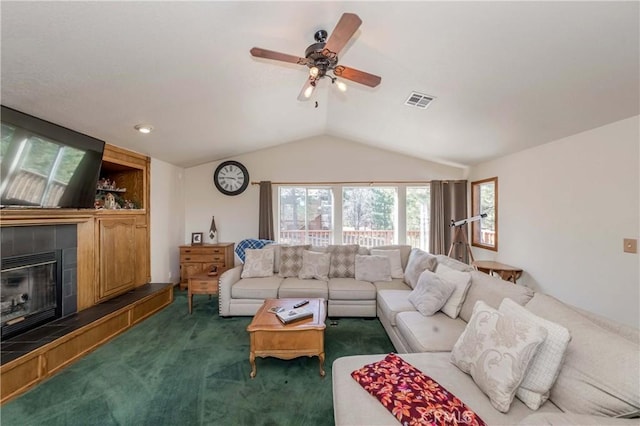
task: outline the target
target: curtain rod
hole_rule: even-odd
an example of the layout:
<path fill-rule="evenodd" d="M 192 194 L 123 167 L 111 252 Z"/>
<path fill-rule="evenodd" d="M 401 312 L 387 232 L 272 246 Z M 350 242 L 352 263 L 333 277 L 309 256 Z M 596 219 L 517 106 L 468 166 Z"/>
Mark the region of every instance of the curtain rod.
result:
<path fill-rule="evenodd" d="M 272 185 L 331 185 L 354 184 L 366 184 L 370 185 L 377 184 L 427 184 L 432 182 L 429 179 L 424 181 L 340 181 L 318 182 L 271 182 Z M 443 181 L 444 182 L 464 182 L 464 180 L 455 180 L 447 181 Z M 258 181 L 252 181 L 251 184 L 254 185 L 258 185 L 261 183 Z"/>

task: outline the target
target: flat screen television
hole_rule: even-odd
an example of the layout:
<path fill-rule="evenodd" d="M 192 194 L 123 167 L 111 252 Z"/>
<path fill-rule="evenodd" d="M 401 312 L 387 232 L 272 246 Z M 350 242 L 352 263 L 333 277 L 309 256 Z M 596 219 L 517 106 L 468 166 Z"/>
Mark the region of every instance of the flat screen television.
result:
<path fill-rule="evenodd" d="M 58 208 L 94 208 L 97 182 L 100 172 L 105 142 L 7 107 L 1 105 L 0 186 L 0 204 L 3 208 L 9 207 Z"/>

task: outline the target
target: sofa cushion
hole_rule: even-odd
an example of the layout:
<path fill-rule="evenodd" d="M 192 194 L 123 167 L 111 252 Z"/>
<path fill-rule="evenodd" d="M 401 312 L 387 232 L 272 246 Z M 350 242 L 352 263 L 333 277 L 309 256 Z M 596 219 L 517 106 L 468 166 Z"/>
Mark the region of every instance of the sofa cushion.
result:
<path fill-rule="evenodd" d="M 400 250 L 401 264 L 403 272 L 406 268 L 412 247 L 411 245 L 403 245 L 398 244 L 394 245 L 386 245 L 373 247 L 371 250 Z"/>
<path fill-rule="evenodd" d="M 338 358 L 332 365 L 332 377 L 334 412 L 336 426 L 366 425 L 370 426 L 391 425 L 400 425 L 395 418 L 387 409 L 368 393 L 350 376 L 351 372 L 367 364 L 378 361 L 384 358 L 386 354 L 380 355 L 359 355 Z M 470 376 L 462 372 L 449 362 L 449 353 L 416 353 L 414 354 L 401 354 L 402 358 L 435 380 L 442 386 L 455 395 L 475 412 L 489 425 L 515 425 L 522 419 L 532 413 L 523 403 L 515 399 L 508 414 L 497 412 L 490 404 L 486 396 L 473 382 Z M 544 412 L 559 412 L 559 409 L 548 401 L 539 411 Z M 460 321 L 451 319 L 445 316 L 449 321 Z"/>
<path fill-rule="evenodd" d="M 499 311 L 507 315 L 512 315 L 547 329 L 547 338 L 540 346 L 532 362 L 527 371 L 524 379 L 517 390 L 516 396 L 533 410 L 537 410 L 541 404 L 548 399 L 549 392 L 556 379 L 563 361 L 567 346 L 571 338 L 570 333 L 565 327 L 540 317 L 532 313 L 525 308 L 506 297 L 499 306 Z"/>
<path fill-rule="evenodd" d="M 302 266 L 298 275 L 298 278 L 303 279 L 316 279 L 326 281 L 328 281 L 328 276 L 330 265 L 330 253 L 321 253 L 305 250 L 303 253 L 303 261 Z"/>
<path fill-rule="evenodd" d="M 477 301 L 472 316 L 465 330 L 456 343 L 451 353 L 451 361 L 463 371 L 470 374 L 478 386 L 489 396 L 491 403 L 498 411 L 508 412 L 518 387 L 523 379 L 532 360 L 540 344 L 545 340 L 547 333 L 545 329 L 530 322 L 524 321 L 512 316 L 503 314 L 481 301 Z"/>
<path fill-rule="evenodd" d="M 327 247 L 327 252 L 331 253 L 331 261 L 329 274 L 329 278 L 355 278 L 355 257 L 359 247 L 358 245 L 331 245 Z"/>
<path fill-rule="evenodd" d="M 278 298 L 319 298 L 328 299 L 328 282 L 326 281 L 314 279 L 302 279 L 290 277 L 283 279 L 278 290 Z"/>
<path fill-rule="evenodd" d="M 466 323 L 459 319 L 452 319 L 440 312 L 428 317 L 423 316 L 419 312 L 412 310 L 413 311 L 398 312 L 395 318 L 397 328 L 408 344 L 412 352 L 430 352 L 451 351 L 455 343 L 465 329 Z"/>
<path fill-rule="evenodd" d="M 405 283 L 403 279 L 398 279 L 392 278 L 392 281 L 377 281 L 373 282 L 377 290 L 377 291 L 384 290 L 411 290 L 411 288 Z"/>
<path fill-rule="evenodd" d="M 443 313 L 452 318 L 457 318 L 470 286 L 471 278 L 469 272 L 464 272 L 447 267 L 449 266 L 439 264 L 436 270 L 436 274 L 443 280 L 450 283 L 454 286 L 454 290 L 449 298 L 441 309 Z"/>
<path fill-rule="evenodd" d="M 329 293 L 329 299 L 334 300 L 376 300 L 376 287 L 370 282 L 357 280 L 353 278 L 330 278 L 328 283 Z"/>
<path fill-rule="evenodd" d="M 409 295 L 408 299 L 423 316 L 431 316 L 441 309 L 447 301 L 455 289 L 455 284 L 451 282 L 442 279 L 434 273 L 426 269 L 421 275 L 416 286 Z"/>
<path fill-rule="evenodd" d="M 418 248 L 411 249 L 411 251 L 406 269 L 404 275 L 404 280 L 411 288 L 415 288 L 421 273 L 425 270 L 434 271 L 437 265 L 436 257 Z"/>
<path fill-rule="evenodd" d="M 460 316 L 463 320 L 468 322 L 471 317 L 474 305 L 478 300 L 482 300 L 490 306 L 497 309 L 504 298 L 507 297 L 513 300 L 520 305 L 525 305 L 533 296 L 534 292 L 530 289 L 478 271 L 471 271 L 471 284 L 461 309 Z"/>
<path fill-rule="evenodd" d="M 439 255 L 435 255 L 439 266 L 444 265 L 452 269 L 464 272 L 469 272 L 477 270 L 472 266 L 468 264 L 462 262 L 458 260 L 442 254 L 437 254 Z"/>
<path fill-rule="evenodd" d="M 283 278 L 273 275 L 269 277 L 257 278 L 244 278 L 233 284 L 231 288 L 231 299 L 257 299 L 278 298 L 278 289 Z"/>
<path fill-rule="evenodd" d="M 246 249 L 244 253 L 245 255 L 245 260 L 240 278 L 255 278 L 273 276 L 274 250 L 252 249 Z"/>
<path fill-rule="evenodd" d="M 560 324 L 568 329 L 572 337 L 567 349 L 564 362 L 554 386 L 551 388 L 550 400 L 564 411 L 605 416 L 618 416 L 640 410 L 640 362 L 640 346 L 633 342 L 601 327 L 568 305 L 546 294 L 537 293 L 525 307 L 531 312 L 541 317 Z"/>
<path fill-rule="evenodd" d="M 371 249 L 371 255 L 376 256 L 384 256 L 388 258 L 390 263 L 391 275 L 392 278 L 404 278 L 404 270 L 402 264 L 401 254 L 399 249 L 391 250 Z"/>
<path fill-rule="evenodd" d="M 355 255 L 355 276 L 356 280 L 368 281 L 372 282 L 377 281 L 392 281 L 391 272 L 391 264 L 388 257 L 384 256 L 368 255 Z"/>
<path fill-rule="evenodd" d="M 280 255 L 279 276 L 284 277 L 298 277 L 298 275 L 302 266 L 303 258 L 303 252 L 309 249 L 311 245 L 297 245 L 295 246 L 282 246 L 280 249 Z"/>
<path fill-rule="evenodd" d="M 392 326 L 396 326 L 396 317 L 397 313 L 406 311 L 415 312 L 415 308 L 408 298 L 411 290 L 407 289 L 405 290 L 378 290 L 377 295 L 377 307 Z"/>

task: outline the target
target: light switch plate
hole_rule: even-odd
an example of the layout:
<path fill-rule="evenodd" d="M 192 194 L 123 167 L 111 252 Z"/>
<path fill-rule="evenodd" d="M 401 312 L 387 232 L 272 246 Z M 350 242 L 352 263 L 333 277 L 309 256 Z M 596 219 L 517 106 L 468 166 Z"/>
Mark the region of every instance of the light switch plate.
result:
<path fill-rule="evenodd" d="M 637 239 L 633 239 L 625 238 L 624 241 L 624 252 L 629 253 L 637 253 Z"/>

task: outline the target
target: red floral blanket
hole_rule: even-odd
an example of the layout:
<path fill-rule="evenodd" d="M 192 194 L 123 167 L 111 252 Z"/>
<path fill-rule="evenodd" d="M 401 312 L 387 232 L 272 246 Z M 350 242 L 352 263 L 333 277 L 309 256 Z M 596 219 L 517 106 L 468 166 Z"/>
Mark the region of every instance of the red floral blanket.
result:
<path fill-rule="evenodd" d="M 485 426 L 484 421 L 461 401 L 434 380 L 427 376 L 395 354 L 389 354 L 383 360 L 367 365 L 351 373 L 352 377 L 367 391 L 376 398 L 404 425 L 470 425 Z"/>

